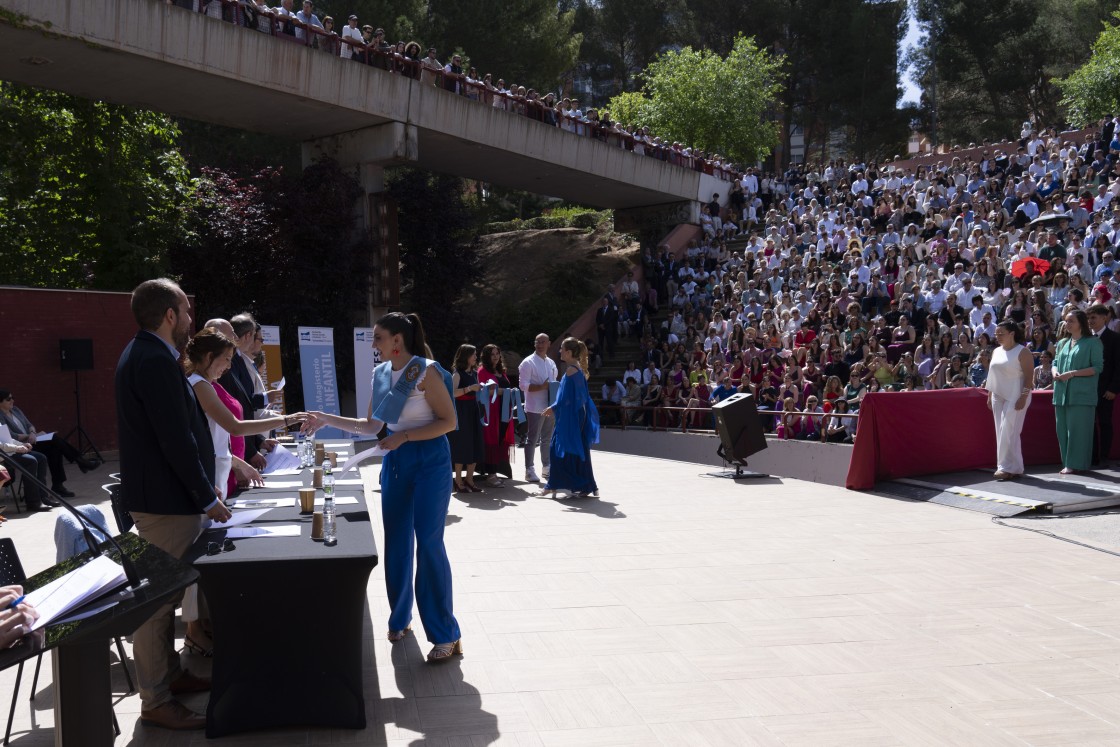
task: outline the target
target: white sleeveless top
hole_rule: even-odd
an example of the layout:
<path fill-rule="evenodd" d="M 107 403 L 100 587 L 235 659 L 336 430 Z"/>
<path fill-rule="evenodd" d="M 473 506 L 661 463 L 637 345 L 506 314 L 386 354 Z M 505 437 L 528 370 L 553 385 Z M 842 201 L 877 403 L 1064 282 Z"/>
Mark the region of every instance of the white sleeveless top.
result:
<path fill-rule="evenodd" d="M 213 442 L 216 462 L 215 479 L 217 487 L 224 491 L 227 485 L 229 475 L 232 469 L 232 455 L 230 447 L 230 434 L 207 414 L 206 416 Z M 196 373 L 188 376 L 188 381 L 193 388 L 197 383 L 207 381 L 200 375 Z"/>
<path fill-rule="evenodd" d="M 394 432 L 398 432 L 424 426 L 433 423 L 437 419 L 426 399 L 425 392 L 421 391 L 418 383 L 409 394 L 397 423 L 386 423 L 390 430 Z M 395 386 L 407 366 L 398 371 L 391 370 L 391 385 Z M 433 374 L 432 381 L 439 385 L 443 385 L 442 378 Z M 428 386 L 433 384 L 422 377 L 421 382 Z"/>
<path fill-rule="evenodd" d="M 1017 400 L 1021 394 L 1021 390 L 1026 386 L 1022 367 L 1019 358 L 1020 351 L 1024 349 L 1022 345 L 1017 345 L 1010 350 L 1006 350 L 1001 346 L 997 346 L 993 351 L 988 373 L 986 388 L 995 396 L 1008 400 Z"/>

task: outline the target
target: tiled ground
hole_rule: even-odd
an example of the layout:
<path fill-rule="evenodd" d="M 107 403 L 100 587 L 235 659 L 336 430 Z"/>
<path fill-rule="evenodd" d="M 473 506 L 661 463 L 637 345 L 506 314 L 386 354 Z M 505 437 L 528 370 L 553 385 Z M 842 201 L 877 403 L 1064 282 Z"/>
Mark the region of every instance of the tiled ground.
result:
<path fill-rule="evenodd" d="M 907 745 L 1120 745 L 1120 558 L 992 523 L 988 516 L 792 481 L 735 482 L 705 476 L 710 467 L 597 452 L 601 500 L 551 500 L 531 497 L 523 484 L 453 501 L 447 531 L 466 657 L 435 669 L 422 663 L 428 643 L 411 639 L 393 649 L 384 639 L 386 607 L 379 572 L 371 580 L 367 687 L 369 726 L 365 731 L 294 730 L 223 739 L 222 744 L 489 745 Z M 53 690 L 47 670 L 33 705 L 20 698 L 12 743 L 20 746 L 52 744 Z M 205 742 L 203 734 L 171 734 L 137 725 L 138 698 L 126 695 L 119 672 L 116 709 L 123 731 L 119 745 L 180 745 Z M 0 532 L 15 537 L 30 572 L 50 564 L 52 516 L 14 517 Z M 86 497 L 110 468 L 71 483 Z M 10 692 L 14 673 L 0 672 L 0 694 Z M 187 701 L 202 709 L 205 695 Z"/>

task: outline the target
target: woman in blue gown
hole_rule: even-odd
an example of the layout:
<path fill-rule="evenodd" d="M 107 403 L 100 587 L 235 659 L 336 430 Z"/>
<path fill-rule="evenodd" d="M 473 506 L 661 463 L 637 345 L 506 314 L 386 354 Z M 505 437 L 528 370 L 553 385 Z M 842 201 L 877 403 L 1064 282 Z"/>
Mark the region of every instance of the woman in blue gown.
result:
<path fill-rule="evenodd" d="M 590 445 L 599 442 L 599 418 L 597 409 L 589 394 L 587 383 L 588 373 L 588 353 L 585 344 L 576 338 L 568 337 L 560 345 L 560 358 L 563 370 L 555 400 L 546 412 L 555 416 L 555 428 L 551 445 L 551 463 L 548 481 L 539 495 L 551 493 L 554 499 L 560 489 L 579 496 L 598 493 L 592 467 Z"/>

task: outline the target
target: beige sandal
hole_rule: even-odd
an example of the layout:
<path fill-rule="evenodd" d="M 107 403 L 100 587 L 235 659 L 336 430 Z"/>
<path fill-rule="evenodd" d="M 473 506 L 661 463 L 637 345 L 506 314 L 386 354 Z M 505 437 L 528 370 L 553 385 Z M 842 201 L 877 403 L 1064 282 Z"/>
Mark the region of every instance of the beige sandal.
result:
<path fill-rule="evenodd" d="M 450 643 L 436 644 L 427 656 L 428 663 L 436 663 L 446 661 L 455 655 L 462 655 L 463 651 L 461 639 Z"/>
<path fill-rule="evenodd" d="M 391 630 L 388 632 L 387 639 L 392 643 L 396 643 L 404 639 L 409 632 L 411 632 L 411 627 L 410 626 L 402 630 Z"/>

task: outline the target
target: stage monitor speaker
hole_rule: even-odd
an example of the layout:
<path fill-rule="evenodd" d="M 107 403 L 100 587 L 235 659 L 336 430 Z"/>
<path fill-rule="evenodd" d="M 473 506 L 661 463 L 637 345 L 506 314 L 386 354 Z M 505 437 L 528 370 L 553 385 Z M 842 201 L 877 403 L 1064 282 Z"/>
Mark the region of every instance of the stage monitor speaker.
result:
<path fill-rule="evenodd" d="M 59 344 L 61 371 L 85 371 L 93 369 L 93 339 L 60 339 Z"/>
<path fill-rule="evenodd" d="M 767 448 L 766 438 L 753 395 L 738 393 L 713 406 L 717 432 L 720 438 L 724 458 L 730 462 L 743 462 L 748 457 Z"/>

